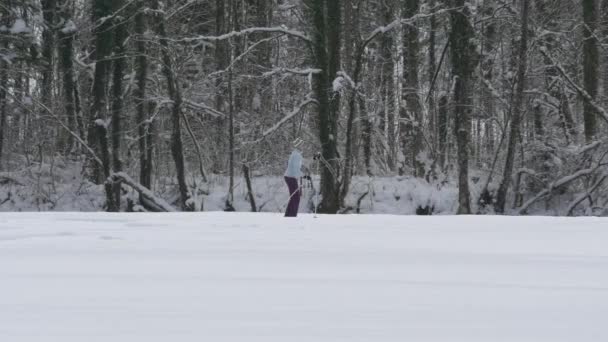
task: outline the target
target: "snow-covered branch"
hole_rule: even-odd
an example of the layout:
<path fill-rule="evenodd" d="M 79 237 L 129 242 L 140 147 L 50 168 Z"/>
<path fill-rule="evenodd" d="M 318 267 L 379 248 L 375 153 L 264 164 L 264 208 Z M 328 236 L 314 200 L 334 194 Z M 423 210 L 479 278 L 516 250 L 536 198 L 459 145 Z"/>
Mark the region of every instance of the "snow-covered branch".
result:
<path fill-rule="evenodd" d="M 578 204 L 579 204 L 587 198 L 600 186 L 601 186 L 608 176 L 608 175 L 604 174 L 591 186 L 591 187 L 582 194 L 575 199 L 569 206 L 566 211 L 566 215 L 568 216 L 572 216 L 574 210 Z"/>
<path fill-rule="evenodd" d="M 225 40 L 238 37 L 249 34 L 258 33 L 279 33 L 291 36 L 302 40 L 308 43 L 312 43 L 312 40 L 304 33 L 299 31 L 293 30 L 288 29 L 284 27 L 253 27 L 238 31 L 234 31 L 220 35 L 214 36 L 200 36 L 184 38 L 177 40 L 184 42 L 191 42 L 202 41 L 213 42 Z"/>
<path fill-rule="evenodd" d="M 308 105 L 313 103 L 317 103 L 317 101 L 311 97 L 307 97 L 306 99 L 297 106 L 290 112 L 286 114 L 283 118 L 274 125 L 263 132 L 261 137 L 257 139 L 245 144 L 253 144 L 258 143 L 264 140 L 268 136 L 276 131 L 286 123 L 290 120 L 296 116 Z"/>
<path fill-rule="evenodd" d="M 277 74 L 282 74 L 286 73 L 304 76 L 308 76 L 312 74 L 317 74 L 321 72 L 321 70 L 319 69 L 310 68 L 304 69 L 295 69 L 279 67 L 266 72 L 261 75 L 264 77 L 268 77 L 273 76 Z"/>
<path fill-rule="evenodd" d="M 175 212 L 176 210 L 162 198 L 158 197 L 150 190 L 134 180 L 130 176 L 124 172 L 118 172 L 111 175 L 108 181 L 112 183 L 124 183 L 132 188 L 142 196 L 146 200 L 152 203 L 162 211 L 171 212 Z"/>
<path fill-rule="evenodd" d="M 585 89 L 579 85 L 570 77 L 561 64 L 554 60 L 545 47 L 540 47 L 540 51 L 546 58 L 550 60 L 552 64 L 553 64 L 568 83 L 592 106 L 604 121 L 608 122 L 608 112 L 604 108 L 597 104 L 591 95 L 589 95 Z"/>
<path fill-rule="evenodd" d="M 184 99 L 183 104 L 192 109 L 201 110 L 205 111 L 208 114 L 215 118 L 226 117 L 226 114 L 223 113 L 203 103 L 198 103 L 190 100 Z"/>
<path fill-rule="evenodd" d="M 538 193 L 538 194 L 527 201 L 518 209 L 518 214 L 522 215 L 526 213 L 527 209 L 533 204 L 539 200 L 550 194 L 555 190 L 572 182 L 582 177 L 590 175 L 597 170 L 601 165 L 597 164 L 592 167 L 580 170 L 570 175 L 561 178 L 553 182 L 550 186 Z"/>
<path fill-rule="evenodd" d="M 385 26 L 381 26 L 375 29 L 368 34 L 366 38 L 364 38 L 361 47 L 363 49 L 372 41 L 378 36 L 389 32 L 397 28 L 399 28 L 405 25 L 411 25 L 415 22 L 419 20 L 446 13 L 447 13 L 455 9 L 450 8 L 448 9 L 444 9 L 430 13 L 420 13 L 408 18 L 401 18 L 397 19 L 390 23 Z"/>

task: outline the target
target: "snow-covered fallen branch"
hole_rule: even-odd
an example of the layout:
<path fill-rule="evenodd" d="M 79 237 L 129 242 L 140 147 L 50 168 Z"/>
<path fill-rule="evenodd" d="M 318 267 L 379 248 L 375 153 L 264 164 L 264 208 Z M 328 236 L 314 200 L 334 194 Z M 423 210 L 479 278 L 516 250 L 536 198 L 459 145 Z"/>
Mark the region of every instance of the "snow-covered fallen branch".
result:
<path fill-rule="evenodd" d="M 582 194 L 575 199 L 569 206 L 566 211 L 566 215 L 568 216 L 572 216 L 575 208 L 583 201 L 591 195 L 598 187 L 602 185 L 602 184 L 608 176 L 608 175 L 604 174 L 591 186 L 591 187 Z"/>
<path fill-rule="evenodd" d="M 117 172 L 119 173 L 114 173 L 110 176 L 109 181 L 113 183 L 123 183 L 129 186 L 139 193 L 146 201 L 150 202 L 161 211 L 170 212 L 175 212 L 176 210 L 162 198 L 158 197 L 150 190 L 134 180 L 127 174 L 123 172 Z"/>
<path fill-rule="evenodd" d="M 570 175 L 561 178 L 551 183 L 549 187 L 546 188 L 530 199 L 523 204 L 518 210 L 518 215 L 524 215 L 529 207 L 536 202 L 541 199 L 550 194 L 555 190 L 572 182 L 582 177 L 590 175 L 597 170 L 601 165 L 597 164 L 592 167 L 580 170 Z"/>

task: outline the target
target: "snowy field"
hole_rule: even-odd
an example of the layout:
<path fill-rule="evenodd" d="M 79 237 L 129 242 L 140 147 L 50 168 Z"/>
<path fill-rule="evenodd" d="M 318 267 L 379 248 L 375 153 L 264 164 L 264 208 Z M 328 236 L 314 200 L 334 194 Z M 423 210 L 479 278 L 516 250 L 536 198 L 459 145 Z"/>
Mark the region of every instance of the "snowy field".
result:
<path fill-rule="evenodd" d="M 531 341 L 608 341 L 608 219 L 588 218 L 486 217 L 320 216 L 290 220 L 274 214 L 150 214 L 60 213 L 32 214 L 0 213 L 0 340 L 9 342 L 28 341 L 129 341 L 291 342 L 360 341 L 372 342 L 465 341 Z"/>

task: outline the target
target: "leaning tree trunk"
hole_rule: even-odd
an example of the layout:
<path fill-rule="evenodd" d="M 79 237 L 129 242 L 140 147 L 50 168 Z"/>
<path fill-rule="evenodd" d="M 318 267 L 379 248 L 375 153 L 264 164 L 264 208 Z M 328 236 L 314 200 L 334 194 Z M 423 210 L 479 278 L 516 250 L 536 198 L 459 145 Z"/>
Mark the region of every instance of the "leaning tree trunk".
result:
<path fill-rule="evenodd" d="M 183 146 L 181 134 L 181 113 L 182 97 L 174 72 L 173 65 L 169 51 L 169 42 L 165 27 L 165 16 L 157 18 L 158 22 L 156 27 L 160 40 L 163 68 L 163 73 L 166 79 L 169 97 L 172 102 L 171 117 L 172 128 L 171 139 L 171 152 L 176 167 L 179 195 L 180 193 L 179 204 L 182 210 L 190 210 L 189 201 L 189 194 L 185 176 L 185 164 L 183 150 Z M 154 1 L 154 10 L 158 9 L 158 1 Z"/>
<path fill-rule="evenodd" d="M 521 19 L 521 36 L 518 57 L 517 86 L 510 123 L 510 132 L 505 165 L 503 172 L 503 177 L 497 192 L 495 208 L 496 212 L 503 213 L 505 208 L 507 193 L 511 183 L 517 142 L 519 139 L 524 97 L 525 81 L 525 76 L 527 65 L 528 23 L 529 5 L 529 0 L 523 0 L 522 4 Z"/>
<path fill-rule="evenodd" d="M 583 47 L 584 63 L 583 63 L 585 91 L 595 100 L 598 92 L 598 75 L 599 71 L 598 54 L 598 44 L 596 35 L 596 31 L 598 18 L 598 10 L 595 0 L 582 0 L 583 10 L 583 18 L 584 22 L 583 29 L 583 35 L 584 43 Z M 584 115 L 584 124 L 585 138 L 587 143 L 591 143 L 596 135 L 597 129 L 596 110 L 589 100 L 585 99 L 583 104 L 584 108 L 583 117 Z"/>
<path fill-rule="evenodd" d="M 471 124 L 470 113 L 472 105 L 471 96 L 472 78 L 477 59 L 475 47 L 471 41 L 474 35 L 470 20 L 470 15 L 464 0 L 454 0 L 453 4 L 456 9 L 451 11 L 450 19 L 451 25 L 450 41 L 451 51 L 451 61 L 454 79 L 454 125 L 457 147 L 457 154 L 459 174 L 459 201 L 458 214 L 471 214 L 470 195 L 468 179 L 470 136 L 470 128 Z"/>

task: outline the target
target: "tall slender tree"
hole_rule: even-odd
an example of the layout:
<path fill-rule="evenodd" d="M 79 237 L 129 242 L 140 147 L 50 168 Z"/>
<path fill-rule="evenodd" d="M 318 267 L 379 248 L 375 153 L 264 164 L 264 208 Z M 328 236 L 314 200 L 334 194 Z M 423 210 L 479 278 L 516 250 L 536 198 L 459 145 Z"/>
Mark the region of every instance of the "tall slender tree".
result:
<path fill-rule="evenodd" d="M 514 161 L 517 143 L 520 139 L 520 128 L 523 114 L 524 94 L 526 79 L 527 58 L 528 48 L 528 33 L 529 7 L 529 0 L 522 0 L 521 19 L 521 32 L 520 45 L 518 51 L 518 58 L 517 81 L 516 92 L 514 98 L 514 103 L 510 121 L 510 131 L 506 160 L 501 183 L 497 192 L 495 210 L 499 213 L 503 213 L 505 208 L 507 193 L 511 184 Z"/>
<path fill-rule="evenodd" d="M 599 10 L 595 0 L 582 0 L 583 12 L 583 37 L 584 41 L 583 46 L 584 63 L 583 61 L 584 79 L 584 86 L 585 90 L 594 101 L 597 98 L 598 90 L 599 61 L 597 36 L 598 14 Z M 594 140 L 597 130 L 597 115 L 595 107 L 589 100 L 585 99 L 584 104 L 584 125 L 586 142 L 589 143 Z"/>
<path fill-rule="evenodd" d="M 451 30 L 450 35 L 451 61 L 454 80 L 454 93 L 453 98 L 454 106 L 454 133 L 456 137 L 458 168 L 458 179 L 459 199 L 458 214 L 471 214 L 469 182 L 469 166 L 470 132 L 471 120 L 470 115 L 472 104 L 472 85 L 474 68 L 478 60 L 475 47 L 472 41 L 474 34 L 470 19 L 470 12 L 464 0 L 453 0 L 453 9 L 450 13 Z"/>
<path fill-rule="evenodd" d="M 408 112 L 401 115 L 400 133 L 402 141 L 402 152 L 413 168 L 415 176 L 420 177 L 424 176 L 424 165 L 418 160 L 423 149 L 423 116 L 422 107 L 419 96 L 419 56 L 420 52 L 419 45 L 419 30 L 417 26 L 413 24 L 404 25 L 403 51 L 404 55 L 403 78 L 403 101 L 405 104 L 404 108 Z M 420 12 L 420 0 L 406 0 L 402 2 L 403 6 L 402 13 L 405 18 L 411 18 Z M 411 140 L 410 145 L 406 144 L 406 138 L 409 136 Z"/>

